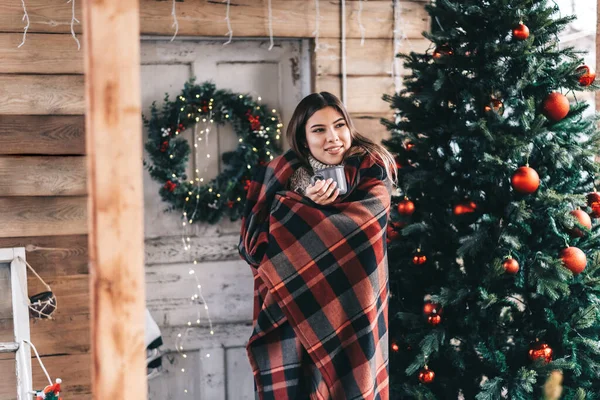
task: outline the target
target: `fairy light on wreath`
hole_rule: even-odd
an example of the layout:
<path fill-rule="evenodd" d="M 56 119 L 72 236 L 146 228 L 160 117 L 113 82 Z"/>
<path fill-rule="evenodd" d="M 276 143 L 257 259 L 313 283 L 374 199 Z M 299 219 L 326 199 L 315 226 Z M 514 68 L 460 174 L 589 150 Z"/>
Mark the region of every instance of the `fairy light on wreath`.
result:
<path fill-rule="evenodd" d="M 150 159 L 146 164 L 152 178 L 163 184 L 159 192 L 162 198 L 170 204 L 168 211 L 180 210 L 182 219 L 182 243 L 185 251 L 191 251 L 190 235 L 193 223 L 202 221 L 216 224 L 225 214 L 232 220 L 240 219 L 243 209 L 250 180 L 256 165 L 264 165 L 281 151 L 281 131 L 283 127 L 276 109 L 272 109 L 260 103 L 262 99 L 258 96 L 258 102 L 248 95 L 238 94 L 225 90 L 217 90 L 214 84 L 206 82 L 197 86 L 192 78 L 173 102 L 166 95 L 164 105 L 159 109 L 154 102 L 151 109 L 151 118 L 145 121 L 148 128 L 148 139 L 145 146 Z M 216 140 L 210 136 L 216 125 L 231 123 L 238 137 L 239 144 L 236 150 L 223 154 L 224 171 L 206 184 L 207 164 L 202 172 L 196 167 L 190 179 L 185 172 L 191 149 L 189 143 L 180 134 L 193 126 L 192 142 L 195 150 L 196 166 L 200 165 L 199 158 L 212 158 L 208 151 L 204 154 L 199 150 L 203 142 L 207 150 L 209 140 Z M 195 280 L 194 292 L 190 295 L 190 301 L 199 306 L 203 303 L 211 336 L 214 332 L 208 306 L 204 298 L 196 271 L 197 259 L 194 257 L 188 272 Z M 198 306 L 195 323 L 189 320 L 185 329 L 176 336 L 176 348 L 183 359 L 187 358 L 183 343 L 194 326 L 202 325 L 201 311 Z M 185 373 L 186 369 L 182 367 L 180 372 Z M 183 388 L 186 395 L 188 390 Z"/>

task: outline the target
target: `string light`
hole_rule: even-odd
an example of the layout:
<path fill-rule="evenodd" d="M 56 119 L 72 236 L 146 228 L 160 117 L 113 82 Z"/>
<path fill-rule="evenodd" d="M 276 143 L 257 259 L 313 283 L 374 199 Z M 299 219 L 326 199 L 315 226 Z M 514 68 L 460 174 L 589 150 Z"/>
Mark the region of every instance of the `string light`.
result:
<path fill-rule="evenodd" d="M 22 20 L 26 21 L 26 25 L 24 28 L 23 40 L 22 40 L 21 44 L 18 45 L 18 48 L 22 47 L 24 44 L 26 40 L 26 35 L 30 25 L 30 21 L 29 16 L 26 9 L 25 1 L 23 0 L 22 1 L 22 5 L 24 14 Z"/>
<path fill-rule="evenodd" d="M 74 23 L 76 23 L 80 24 L 80 22 L 75 16 L 75 0 L 68 0 L 66 4 L 71 3 L 72 5 L 72 17 L 70 25 L 71 32 L 73 39 L 76 41 L 77 45 L 79 51 L 80 49 L 80 43 L 75 34 L 74 27 Z"/>

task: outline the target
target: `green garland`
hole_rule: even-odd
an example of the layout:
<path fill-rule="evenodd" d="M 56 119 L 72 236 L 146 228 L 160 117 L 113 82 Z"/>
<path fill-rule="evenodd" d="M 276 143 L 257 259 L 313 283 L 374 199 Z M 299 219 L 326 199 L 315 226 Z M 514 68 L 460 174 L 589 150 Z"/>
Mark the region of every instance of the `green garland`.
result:
<path fill-rule="evenodd" d="M 144 118 L 144 122 L 148 129 L 148 137 L 145 147 L 151 161 L 144 163 L 149 171 L 151 177 L 162 185 L 159 193 L 162 199 L 171 205 L 166 211 L 181 210 L 188 222 L 203 221 L 216 224 L 225 213 L 233 221 L 240 218 L 245 202 L 247 189 L 255 167 L 269 162 L 276 155 L 281 152 L 280 138 L 282 125 L 276 111 L 254 101 L 249 95 L 234 93 L 228 90 L 217 90 L 213 83 L 207 82 L 197 85 L 193 78 L 186 83 L 180 95 L 172 102 L 167 94 L 162 109 L 158 109 L 155 102 L 152 104 L 150 121 Z M 221 158 L 226 167 L 223 172 L 209 182 L 204 184 L 197 176 L 188 177 L 185 172 L 190 153 L 190 144 L 179 134 L 201 121 L 221 125 L 231 123 L 239 138 L 239 145 L 236 150 L 224 153 Z"/>

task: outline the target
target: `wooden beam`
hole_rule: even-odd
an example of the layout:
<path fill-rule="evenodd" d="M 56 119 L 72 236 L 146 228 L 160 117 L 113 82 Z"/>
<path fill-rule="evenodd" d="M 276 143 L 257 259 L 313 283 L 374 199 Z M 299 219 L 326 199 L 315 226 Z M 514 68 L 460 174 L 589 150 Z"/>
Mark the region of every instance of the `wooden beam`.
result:
<path fill-rule="evenodd" d="M 86 139 L 88 163 L 88 207 L 91 305 L 92 390 L 94 399 L 107 398 L 116 400 L 147 399 L 147 387 L 144 338 L 145 304 L 143 207 L 142 174 L 142 123 L 141 119 L 139 5 L 137 0 L 105 0 L 83 2 L 84 49 L 86 116 Z"/>
<path fill-rule="evenodd" d="M 222 1 L 187 1 L 175 3 L 179 26 L 178 36 L 208 36 L 222 38 L 228 31 L 225 19 L 226 13 L 226 3 Z M 274 37 L 313 38 L 316 26 L 316 15 L 315 2 L 306 0 L 272 0 L 272 24 Z M 230 10 L 230 18 L 234 38 L 249 37 L 269 37 L 268 0 L 232 0 Z M 44 0 L 28 0 L 26 4 L 30 19 L 29 33 L 70 33 L 71 7 L 63 3 Z M 362 21 L 366 38 L 384 38 L 391 39 L 393 35 L 393 22 L 392 3 L 388 0 L 363 1 Z M 140 0 L 141 34 L 173 36 L 172 3 L 168 1 Z M 402 31 L 410 38 L 420 38 L 422 32 L 428 30 L 429 17 L 424 8 L 428 1 L 400 1 Z M 319 13 L 320 17 L 319 32 L 321 38 L 340 38 L 340 1 L 320 1 Z M 10 0 L 0 0 L 0 31 L 5 32 L 22 33 L 25 24 L 22 20 L 23 14 L 21 2 Z M 357 0 L 346 0 L 347 38 L 362 38 L 358 20 L 358 11 L 361 3 Z M 81 25 L 75 23 L 74 28 L 81 42 Z M 81 2 L 77 2 L 75 15 L 79 18 Z M 27 42 L 20 50 L 28 46 Z M 74 40 L 71 47 L 76 46 Z"/>
<path fill-rule="evenodd" d="M 390 112 L 390 104 L 382 100 L 383 94 L 394 94 L 394 84 L 393 79 L 389 76 L 353 76 L 347 78 L 348 92 L 348 98 L 346 106 L 348 112 L 353 113 L 382 114 Z M 339 77 L 326 75 L 316 78 L 316 91 L 327 91 L 337 96 L 341 99 L 341 91 L 342 81 Z"/>
<path fill-rule="evenodd" d="M 85 156 L 69 156 L 65 157 L 57 156 L 0 156 L 0 195 L 5 196 L 73 196 L 86 195 Z"/>

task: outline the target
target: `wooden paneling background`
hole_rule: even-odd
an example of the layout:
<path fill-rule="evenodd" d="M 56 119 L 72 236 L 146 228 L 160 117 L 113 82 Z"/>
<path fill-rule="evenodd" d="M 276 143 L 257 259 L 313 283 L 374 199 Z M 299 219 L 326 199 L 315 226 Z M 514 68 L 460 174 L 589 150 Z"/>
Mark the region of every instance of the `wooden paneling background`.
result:
<path fill-rule="evenodd" d="M 64 398 L 85 399 L 90 394 L 89 352 L 89 324 L 84 123 L 84 88 L 83 51 L 79 51 L 70 33 L 71 5 L 61 0 L 26 0 L 30 23 L 25 44 L 19 49 L 24 25 L 21 2 L 0 0 L 0 167 L 0 247 L 26 246 L 28 261 L 56 292 L 59 306 L 53 321 L 31 321 L 32 339 L 37 346 L 49 371 L 63 380 Z M 379 141 L 386 133 L 378 121 L 381 117 L 390 115 L 389 106 L 381 100 L 382 93 L 393 93 L 394 83 L 392 76 L 394 12 L 392 0 L 371 0 L 363 2 L 362 22 L 365 28 L 365 41 L 362 47 L 358 20 L 359 1 L 346 1 L 348 98 L 347 107 L 361 132 Z M 341 96 L 340 1 L 320 1 L 319 49 L 313 55 L 314 90 L 326 90 Z M 180 36 L 212 37 L 222 39 L 227 32 L 225 20 L 226 4 L 218 1 L 199 0 L 176 2 Z M 315 2 L 311 0 L 272 0 L 272 26 L 274 37 L 312 38 L 315 30 Z M 232 0 L 230 12 L 233 39 L 245 37 L 268 37 L 269 30 L 267 0 Z M 401 42 L 401 51 L 421 51 L 429 46 L 420 34 L 430 26 L 423 1 L 399 1 L 401 19 L 399 28 L 409 39 Z M 140 0 L 141 34 L 171 36 L 173 32 L 170 1 Z M 190 340 L 198 342 L 194 346 L 216 348 L 230 341 L 237 343 L 247 332 L 247 326 L 234 325 L 224 329 L 218 343 L 201 343 L 207 335 L 197 331 Z M 0 399 L 15 399 L 14 380 L 3 378 L 0 382 Z M 12 377 L 14 365 L 8 354 L 0 357 L 0 377 Z M 169 243 L 147 242 L 153 256 L 168 256 Z M 35 387 L 44 387 L 40 369 L 33 362 Z M 211 387 L 222 383 L 202 380 L 204 397 L 210 398 Z M 216 290 L 206 302 L 223 301 L 226 294 Z M 38 280 L 29 278 L 30 294 L 41 290 Z M 177 330 L 163 332 L 170 348 Z M 237 363 L 225 360 L 228 373 L 235 374 Z M 176 269 L 160 273 L 180 275 L 186 271 Z M 81 20 L 80 2 L 76 3 L 75 15 Z M 223 360 L 231 355 L 214 354 L 212 359 Z M 6 331 L 7 322 L 0 320 L 0 331 Z M 75 29 L 81 43 L 81 27 L 76 24 Z M 203 261 L 211 261 L 211 255 L 203 254 Z M 224 243 L 223 246 L 235 247 L 235 243 Z M 203 376 L 209 376 L 211 371 L 203 371 Z M 198 243 L 197 250 L 207 243 Z"/>

